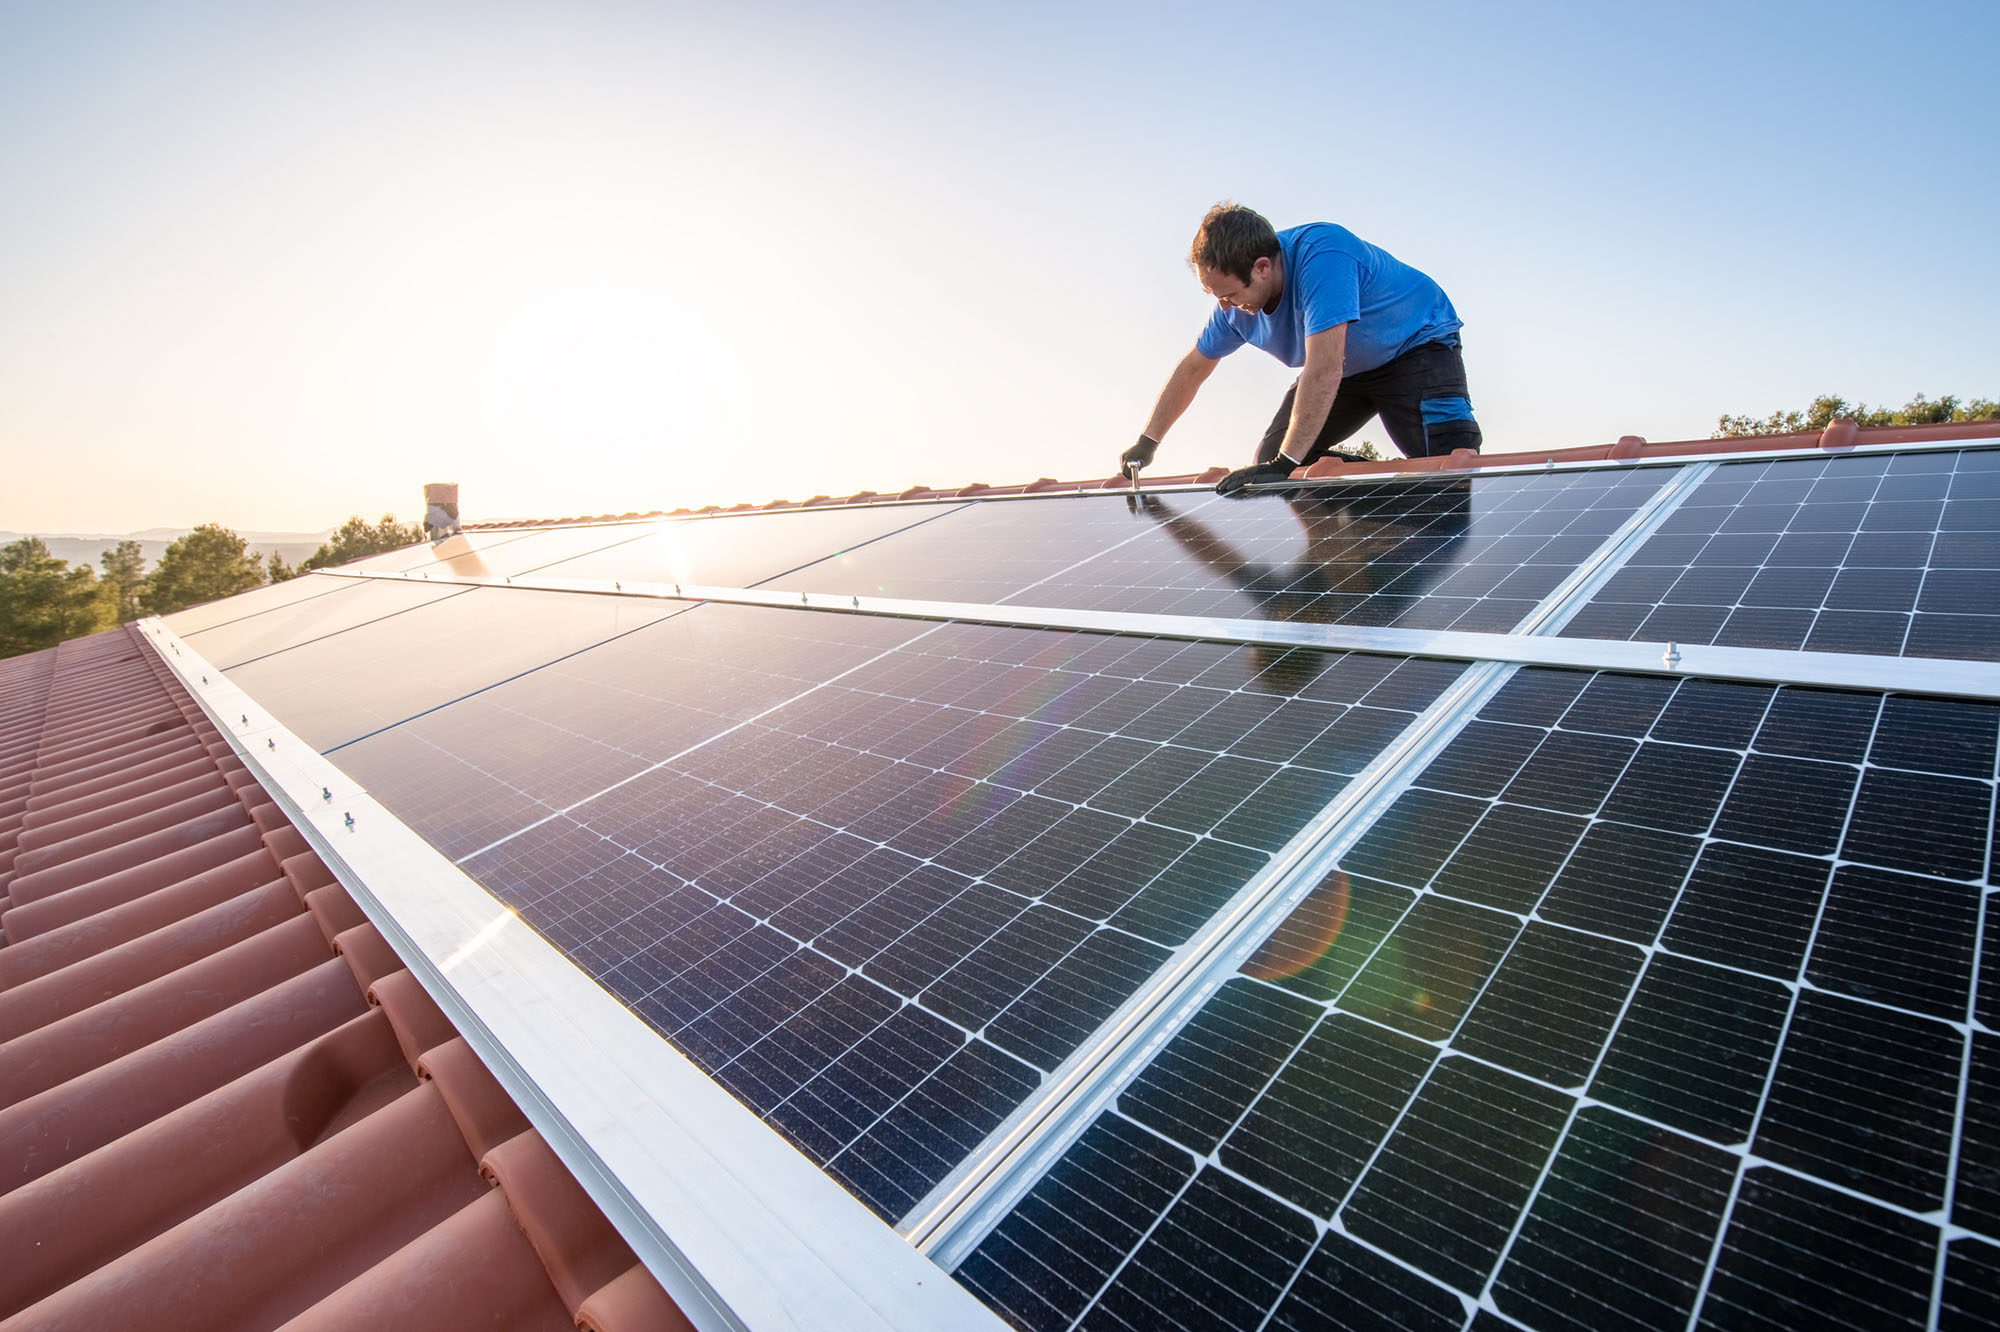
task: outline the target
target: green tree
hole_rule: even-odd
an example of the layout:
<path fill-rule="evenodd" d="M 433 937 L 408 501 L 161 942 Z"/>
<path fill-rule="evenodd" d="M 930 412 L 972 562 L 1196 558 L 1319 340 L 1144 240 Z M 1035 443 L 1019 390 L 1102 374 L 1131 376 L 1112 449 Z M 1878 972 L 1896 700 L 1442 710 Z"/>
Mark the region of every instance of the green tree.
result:
<path fill-rule="evenodd" d="M 1853 418 L 1860 426 L 1922 425 L 2000 419 L 2000 401 L 1977 398 L 1961 403 L 1955 395 L 1945 395 L 1933 401 L 1920 392 L 1901 408 L 1873 408 L 1861 403 L 1851 404 L 1839 395 L 1820 395 L 1803 411 L 1779 411 L 1762 418 L 1746 415 L 1720 417 L 1712 437 L 1719 438 L 1821 431 L 1837 418 Z"/>
<path fill-rule="evenodd" d="M 140 613 L 140 595 L 143 589 L 145 562 L 140 542 L 125 539 L 112 549 L 102 552 L 99 559 L 104 571 L 104 581 L 115 589 L 118 610 L 117 617 L 120 622 L 127 622 L 137 618 Z"/>
<path fill-rule="evenodd" d="M 26 537 L 0 548 L 0 657 L 50 647 L 69 638 L 98 631 L 117 622 L 117 591 L 115 585 L 99 581 L 88 564 L 71 570 L 67 561 L 53 557 L 39 538 Z"/>
<path fill-rule="evenodd" d="M 287 564 L 279 553 L 274 550 L 267 555 L 267 577 L 269 582 L 273 584 L 289 580 L 298 576 L 305 569 Z"/>
<path fill-rule="evenodd" d="M 217 524 L 204 524 L 169 545 L 147 582 L 142 598 L 145 608 L 153 614 L 167 614 L 193 605 L 235 594 L 264 583 L 263 561 L 256 555 L 246 551 L 243 537 Z"/>
<path fill-rule="evenodd" d="M 422 526 L 400 524 L 390 515 L 385 514 L 377 524 L 370 525 L 357 515 L 351 517 L 334 533 L 333 537 L 302 563 L 297 573 L 344 564 L 367 556 L 398 549 L 425 540 Z"/>

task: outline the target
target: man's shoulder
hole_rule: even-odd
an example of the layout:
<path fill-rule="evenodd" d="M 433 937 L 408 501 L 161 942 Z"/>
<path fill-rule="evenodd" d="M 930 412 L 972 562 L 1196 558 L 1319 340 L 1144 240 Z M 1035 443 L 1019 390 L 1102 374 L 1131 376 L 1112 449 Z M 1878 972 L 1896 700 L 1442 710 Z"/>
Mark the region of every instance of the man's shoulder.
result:
<path fill-rule="evenodd" d="M 1367 245 L 1355 233 L 1341 225 L 1328 222 L 1311 222 L 1282 230 L 1277 233 L 1282 247 L 1288 250 L 1296 250 L 1300 245 L 1312 249 L 1328 247 L 1349 250 L 1359 250 Z"/>

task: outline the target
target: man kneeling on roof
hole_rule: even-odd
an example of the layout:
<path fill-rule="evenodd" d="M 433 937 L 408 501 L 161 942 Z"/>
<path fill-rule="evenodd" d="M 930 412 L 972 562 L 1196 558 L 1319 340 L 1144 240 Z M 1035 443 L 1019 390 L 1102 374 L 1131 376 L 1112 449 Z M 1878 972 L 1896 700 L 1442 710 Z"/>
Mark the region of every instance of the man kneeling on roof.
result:
<path fill-rule="evenodd" d="M 1219 304 L 1194 345 L 1173 371 L 1138 442 L 1120 456 L 1124 470 L 1148 466 L 1168 429 L 1180 418 L 1221 358 L 1249 342 L 1301 371 L 1255 451 L 1254 465 L 1229 473 L 1216 488 L 1229 495 L 1254 482 L 1283 480 L 1295 469 L 1340 452 L 1336 446 L 1378 413 L 1392 442 L 1409 458 L 1438 455 L 1482 444 L 1466 385 L 1459 334 L 1462 324 L 1445 292 L 1429 277 L 1333 223 L 1311 223 L 1280 232 L 1250 208 L 1224 203 L 1209 210 L 1191 246 L 1190 263 L 1203 287 Z"/>

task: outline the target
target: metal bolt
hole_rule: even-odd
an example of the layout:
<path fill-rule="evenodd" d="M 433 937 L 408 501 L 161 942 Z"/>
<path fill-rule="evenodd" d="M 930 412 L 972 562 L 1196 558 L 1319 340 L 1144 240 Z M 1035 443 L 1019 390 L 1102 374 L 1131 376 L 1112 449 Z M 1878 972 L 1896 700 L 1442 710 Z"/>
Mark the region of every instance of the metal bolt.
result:
<path fill-rule="evenodd" d="M 275 738 L 267 738 L 267 749 L 275 750 Z"/>
<path fill-rule="evenodd" d="M 1664 664 L 1671 666 L 1677 665 L 1682 659 L 1677 643 L 1670 641 L 1663 657 Z"/>
<path fill-rule="evenodd" d="M 239 720 L 241 724 L 247 725 L 247 714 L 240 714 Z"/>
<path fill-rule="evenodd" d="M 352 829 L 355 825 L 355 819 L 351 812 L 347 812 L 344 816 L 344 823 L 347 828 Z"/>
<path fill-rule="evenodd" d="M 801 592 L 801 605 L 809 605 L 809 594 Z"/>
<path fill-rule="evenodd" d="M 853 596 L 853 607 L 857 609 L 860 607 L 860 601 L 858 595 Z"/>
<path fill-rule="evenodd" d="M 622 582 L 618 581 L 614 581 L 614 590 L 622 592 Z"/>
<path fill-rule="evenodd" d="M 323 801 L 331 802 L 332 794 L 329 787 L 322 786 L 322 795 Z"/>

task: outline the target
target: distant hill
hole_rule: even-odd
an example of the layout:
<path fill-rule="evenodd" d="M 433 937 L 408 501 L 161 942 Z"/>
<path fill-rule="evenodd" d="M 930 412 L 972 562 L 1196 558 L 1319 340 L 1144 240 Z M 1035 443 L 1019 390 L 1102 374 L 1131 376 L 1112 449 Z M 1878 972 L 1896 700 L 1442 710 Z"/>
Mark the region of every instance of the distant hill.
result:
<path fill-rule="evenodd" d="M 139 540 L 148 570 L 154 565 L 171 542 L 187 534 L 189 529 L 157 528 L 123 535 L 60 534 L 0 532 L 0 545 L 8 544 L 25 536 L 39 536 L 53 556 L 67 561 L 72 565 L 87 564 L 100 571 L 99 556 L 124 540 Z M 332 528 L 319 533 L 240 532 L 248 549 L 263 557 L 275 550 L 288 564 L 295 565 L 312 555 L 332 534 Z"/>

